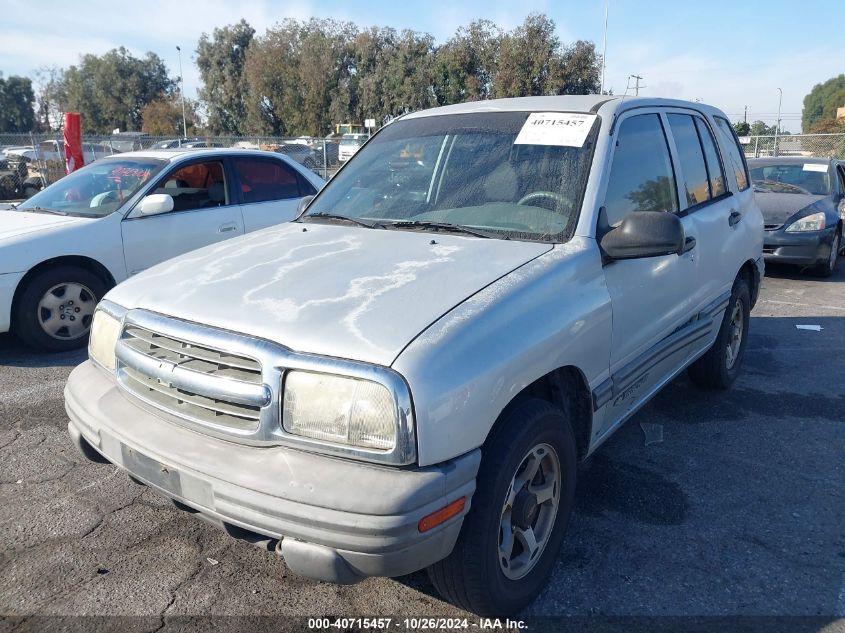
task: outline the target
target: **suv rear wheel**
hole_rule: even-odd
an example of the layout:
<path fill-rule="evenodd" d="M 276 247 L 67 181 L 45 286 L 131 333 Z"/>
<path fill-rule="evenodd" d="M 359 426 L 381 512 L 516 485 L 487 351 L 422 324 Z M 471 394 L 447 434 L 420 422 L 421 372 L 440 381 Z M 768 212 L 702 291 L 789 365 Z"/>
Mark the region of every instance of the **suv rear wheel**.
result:
<path fill-rule="evenodd" d="M 739 373 L 744 356 L 750 316 L 750 294 L 747 281 L 744 277 L 738 277 L 733 286 L 730 299 L 724 314 L 720 329 L 713 346 L 700 358 L 689 367 L 688 372 L 690 379 L 699 386 L 715 389 L 727 389 L 732 385 Z"/>
<path fill-rule="evenodd" d="M 28 281 L 16 303 L 13 328 L 16 335 L 29 346 L 48 351 L 64 351 L 82 347 L 86 344 L 95 307 L 106 291 L 106 284 L 89 270 L 76 266 L 66 265 L 44 270 Z"/>
<path fill-rule="evenodd" d="M 546 584 L 562 542 L 573 504 L 576 472 L 576 446 L 573 432 L 565 413 L 558 408 L 540 399 L 526 400 L 507 411 L 484 446 L 482 461 L 471 506 L 454 549 L 448 557 L 428 568 L 429 577 L 442 596 L 454 604 L 480 615 L 507 615 L 517 612 L 532 602 Z"/>

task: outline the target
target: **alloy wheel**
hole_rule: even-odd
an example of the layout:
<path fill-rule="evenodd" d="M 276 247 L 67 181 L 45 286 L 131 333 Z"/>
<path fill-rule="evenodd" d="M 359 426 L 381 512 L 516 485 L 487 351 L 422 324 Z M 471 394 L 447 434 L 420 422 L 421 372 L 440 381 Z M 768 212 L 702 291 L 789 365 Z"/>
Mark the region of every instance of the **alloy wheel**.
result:
<path fill-rule="evenodd" d="M 38 322 L 43 331 L 52 338 L 62 340 L 73 340 L 87 335 L 89 330 L 97 302 L 97 298 L 87 286 L 76 282 L 66 282 L 55 285 L 44 294 L 38 304 L 37 313 Z"/>
<path fill-rule="evenodd" d="M 726 352 L 726 365 L 728 370 L 732 369 L 738 358 L 741 347 L 744 327 L 744 318 L 742 302 L 736 300 L 729 324 L 728 342 Z"/>
<path fill-rule="evenodd" d="M 561 466 L 557 453 L 549 444 L 543 443 L 535 446 L 524 456 L 511 481 L 502 509 L 500 520 L 498 555 L 500 569 L 509 580 L 517 580 L 527 575 L 536 565 L 552 534 L 560 502 L 561 484 Z"/>

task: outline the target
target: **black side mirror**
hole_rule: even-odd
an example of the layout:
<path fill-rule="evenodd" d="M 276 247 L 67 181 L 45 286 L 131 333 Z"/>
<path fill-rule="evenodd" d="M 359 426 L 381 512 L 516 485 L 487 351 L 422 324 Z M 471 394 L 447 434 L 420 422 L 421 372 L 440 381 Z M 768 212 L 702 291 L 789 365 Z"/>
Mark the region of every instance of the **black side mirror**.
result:
<path fill-rule="evenodd" d="M 677 215 L 667 212 L 633 212 L 624 218 L 620 225 L 605 233 L 600 242 L 600 246 L 609 259 L 629 259 L 661 256 L 671 254 L 682 254 L 685 246 L 685 233 L 683 225 Z"/>
<path fill-rule="evenodd" d="M 304 213 L 310 203 L 313 199 L 315 195 L 308 195 L 301 198 L 298 204 L 297 211 L 297 218 Z"/>

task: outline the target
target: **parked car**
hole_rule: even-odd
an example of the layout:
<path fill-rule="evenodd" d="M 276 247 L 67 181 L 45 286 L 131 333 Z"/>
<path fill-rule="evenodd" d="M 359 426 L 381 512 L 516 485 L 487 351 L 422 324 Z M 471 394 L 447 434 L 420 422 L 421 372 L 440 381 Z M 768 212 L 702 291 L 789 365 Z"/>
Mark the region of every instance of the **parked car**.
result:
<path fill-rule="evenodd" d="M 338 161 L 342 163 L 347 161 L 353 155 L 357 152 L 364 143 L 368 140 L 369 136 L 366 134 L 344 134 L 339 141 L 338 154 Z"/>
<path fill-rule="evenodd" d="M 540 593 L 556 561 L 574 501 L 576 463 L 592 453 L 660 388 L 686 368 L 696 384 L 727 389 L 741 372 L 750 318 L 763 270 L 762 223 L 738 141 L 722 111 L 699 103 L 592 95 L 524 98 L 461 104 L 414 113 L 385 126 L 309 204 L 297 221 L 186 255 L 134 277 L 106 294 L 94 316 L 89 361 L 72 371 L 65 393 L 70 435 L 87 457 L 119 465 L 133 476 L 234 536 L 273 547 L 293 572 L 321 580 L 348 584 L 369 576 L 399 576 L 425 567 L 442 596 L 478 614 L 513 614 Z"/>
<path fill-rule="evenodd" d="M 314 150 L 307 145 L 298 143 L 285 143 L 278 146 L 275 151 L 288 157 L 294 160 L 300 164 L 310 169 L 314 169 L 317 165 L 317 163 Z"/>
<path fill-rule="evenodd" d="M 171 150 L 126 153 L 104 158 L 56 182 L 12 210 L 0 211 L 0 332 L 14 331 L 26 344 L 53 352 L 85 345 L 95 306 L 111 286 L 153 265 L 196 248 L 293 219 L 300 198 L 315 193 L 323 183 L 319 177 L 291 161 L 267 152 L 236 150 Z"/>
<path fill-rule="evenodd" d="M 800 157 L 750 158 L 748 162 L 757 201 L 763 213 L 765 225 L 764 254 L 768 261 L 796 265 L 825 277 L 834 272 L 839 257 L 845 246 L 845 164 L 832 159 Z"/>
<path fill-rule="evenodd" d="M 157 142 L 148 149 L 171 149 L 183 147 L 187 143 L 200 140 L 195 138 L 196 139 L 180 138 L 182 139 L 168 139 Z"/>

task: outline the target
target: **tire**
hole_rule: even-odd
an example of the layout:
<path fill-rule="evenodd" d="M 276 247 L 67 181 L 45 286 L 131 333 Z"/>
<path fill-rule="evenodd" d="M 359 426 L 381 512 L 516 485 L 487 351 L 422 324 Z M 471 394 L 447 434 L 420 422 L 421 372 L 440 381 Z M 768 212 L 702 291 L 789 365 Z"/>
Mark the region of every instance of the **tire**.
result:
<path fill-rule="evenodd" d="M 22 192 L 25 199 L 29 199 L 41 190 L 37 187 L 30 184 L 25 184 Z"/>
<path fill-rule="evenodd" d="M 47 269 L 37 274 L 27 282 L 16 303 L 13 318 L 13 332 L 28 346 L 46 351 L 55 352 L 77 349 L 86 345 L 94 308 L 107 289 L 106 284 L 89 270 L 76 266 L 65 265 Z"/>
<path fill-rule="evenodd" d="M 833 237 L 831 245 L 831 251 L 827 260 L 821 263 L 813 269 L 813 273 L 820 277 L 830 277 L 835 271 L 837 265 L 841 247 L 839 230 Z"/>
<path fill-rule="evenodd" d="M 505 411 L 482 449 L 483 455 L 472 504 L 454 548 L 448 557 L 428 568 L 429 577 L 440 594 L 453 604 L 482 616 L 504 616 L 516 613 L 532 602 L 546 585 L 564 536 L 573 505 L 576 471 L 576 442 L 565 412 L 543 400 L 528 399 Z M 508 566 L 514 578 L 506 576 L 501 558 L 500 525 L 514 478 L 534 449 L 539 449 L 549 465 L 557 457 L 559 468 L 558 503 L 556 513 L 550 513 L 549 501 L 538 507 L 534 525 L 543 542 L 530 567 L 518 568 L 515 557 Z M 510 509 L 512 520 L 522 510 L 518 515 L 529 519 L 534 513 L 524 514 L 531 503 L 521 503 L 519 494 Z M 538 476 L 545 488 L 555 479 L 544 461 Z M 512 552 L 527 554 L 522 540 L 513 535 Z M 516 578 L 521 570 L 525 574 Z"/>
<path fill-rule="evenodd" d="M 688 368 L 688 375 L 696 385 L 706 388 L 723 390 L 730 387 L 739 375 L 746 347 L 750 308 L 750 294 L 747 280 L 740 276 L 734 283 L 728 305 L 725 311 L 719 332 L 712 347 Z M 739 320 L 741 327 L 738 344 L 735 350 L 733 344 L 729 349 L 729 343 L 736 332 L 734 319 L 739 305 Z"/>

